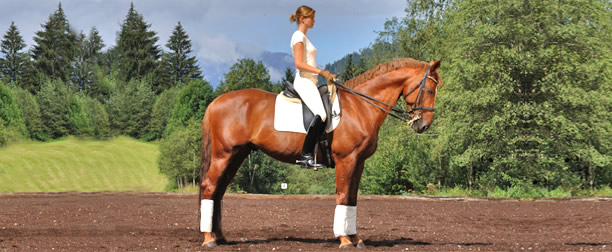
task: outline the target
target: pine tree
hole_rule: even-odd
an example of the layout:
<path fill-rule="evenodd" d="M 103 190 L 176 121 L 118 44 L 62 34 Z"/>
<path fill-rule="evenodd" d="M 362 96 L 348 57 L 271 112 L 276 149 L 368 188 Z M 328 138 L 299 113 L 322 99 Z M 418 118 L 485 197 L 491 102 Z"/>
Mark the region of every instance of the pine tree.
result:
<path fill-rule="evenodd" d="M 364 56 L 360 56 L 362 57 L 359 57 L 359 62 L 355 68 L 355 70 L 354 77 L 355 77 L 367 71 L 368 70 L 365 61 L 366 61 Z"/>
<path fill-rule="evenodd" d="M 43 135 L 52 139 L 62 137 L 70 134 L 71 127 L 70 112 L 70 102 L 74 93 L 69 89 L 68 85 L 60 80 L 54 80 L 52 81 L 48 81 L 42 85 L 37 96 L 40 109 L 40 116 L 43 123 Z"/>
<path fill-rule="evenodd" d="M 33 94 L 37 94 L 41 88 L 43 84 L 44 77 L 42 72 L 38 70 L 36 66 L 36 62 L 29 60 L 29 55 L 33 55 L 31 49 L 26 56 L 26 60 L 23 65 L 23 72 L 20 80 L 19 81 L 19 86 Z"/>
<path fill-rule="evenodd" d="M 132 80 L 113 93 L 106 104 L 111 128 L 115 131 L 114 133 L 140 138 L 145 137 L 151 118 L 152 108 L 155 101 L 155 95 L 151 88 L 150 84 L 144 80 L 140 81 Z"/>
<path fill-rule="evenodd" d="M 76 44 L 77 42 L 78 49 L 76 53 L 73 68 L 71 74 L 71 78 L 72 82 L 77 86 L 76 91 L 82 92 L 84 87 L 90 80 L 93 73 L 89 71 L 89 62 L 87 62 L 86 48 L 87 38 L 82 31 L 77 37 Z"/>
<path fill-rule="evenodd" d="M 195 56 L 190 57 L 192 50 L 192 45 L 188 35 L 184 30 L 180 22 L 175 28 L 166 46 L 170 50 L 167 61 L 164 62 L 171 75 L 170 80 L 175 83 L 184 83 L 193 80 L 202 78 L 202 72 L 197 64 Z"/>
<path fill-rule="evenodd" d="M 355 77 L 355 69 L 352 57 L 354 55 L 350 54 L 347 57 L 347 63 L 345 68 L 342 74 L 341 75 L 341 81 L 344 82 L 345 82 Z"/>
<path fill-rule="evenodd" d="M 24 89 L 18 88 L 13 89 L 15 95 L 15 99 L 23 117 L 28 131 L 31 139 L 40 140 L 47 140 L 48 137 L 44 135 L 43 128 L 43 122 L 41 118 L 40 107 L 37 100 L 35 96 L 28 91 Z"/>
<path fill-rule="evenodd" d="M 146 23 L 142 15 L 135 10 L 133 2 L 122 25 L 117 44 L 117 48 L 120 56 L 119 63 L 119 71 L 118 79 L 126 83 L 132 79 L 141 80 L 146 76 L 152 73 L 157 69 L 161 51 L 159 47 L 154 44 L 159 40 L 155 32 L 150 30 L 150 24 Z"/>
<path fill-rule="evenodd" d="M 104 46 L 103 42 L 96 28 L 94 26 L 87 37 L 81 32 L 77 38 L 78 49 L 76 55 L 73 70 L 71 74 L 73 83 L 78 86 L 77 91 L 83 91 L 86 89 L 91 89 L 94 85 L 94 67 L 100 62 L 101 50 Z"/>
<path fill-rule="evenodd" d="M 287 67 L 284 73 L 284 77 L 282 78 L 281 83 L 283 86 L 287 82 L 293 83 L 294 82 L 295 74 L 290 67 Z"/>
<path fill-rule="evenodd" d="M 103 74 L 113 79 L 118 79 L 119 68 L 121 57 L 118 46 L 113 46 L 101 54 L 100 60 L 101 64 L 100 66 Z"/>
<path fill-rule="evenodd" d="M 22 76 L 25 65 L 29 59 L 27 53 L 21 52 L 22 49 L 26 46 L 22 37 L 19 32 L 19 31 L 12 21 L 11 24 L 1 43 L 1 51 L 5 58 L 0 59 L 0 79 L 7 83 L 18 83 Z"/>
<path fill-rule="evenodd" d="M 153 77 L 151 80 L 152 87 L 154 92 L 158 95 L 164 91 L 174 86 L 178 86 L 180 87 L 184 86 L 183 83 L 172 80 L 174 70 L 172 68 L 170 62 L 171 61 L 169 52 L 162 52 L 160 66 L 156 68 L 153 73 Z"/>
<path fill-rule="evenodd" d="M 92 27 L 87 37 L 86 51 L 87 53 L 86 54 L 93 62 L 97 63 L 101 62 L 101 50 L 104 48 L 105 44 L 96 27 Z"/>
<path fill-rule="evenodd" d="M 63 81 L 68 81 L 72 62 L 75 56 L 76 48 L 76 35 L 70 29 L 68 21 L 60 3 L 57 10 L 51 15 L 46 23 L 42 25 L 43 31 L 37 31 L 34 39 L 35 43 L 32 56 L 35 62 L 35 67 L 46 77 L 52 79 L 59 79 Z"/>

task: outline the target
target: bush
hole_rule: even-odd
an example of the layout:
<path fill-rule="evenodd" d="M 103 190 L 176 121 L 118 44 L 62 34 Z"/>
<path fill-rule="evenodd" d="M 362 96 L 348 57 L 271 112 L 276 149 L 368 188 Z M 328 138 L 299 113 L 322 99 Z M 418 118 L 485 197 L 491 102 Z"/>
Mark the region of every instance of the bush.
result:
<path fill-rule="evenodd" d="M 70 101 L 69 117 L 70 123 L 70 132 L 72 135 L 84 137 L 85 136 L 93 136 L 93 129 L 90 123 L 89 117 L 86 112 L 83 102 L 84 99 L 86 99 L 82 93 L 77 95 L 72 95 Z"/>
<path fill-rule="evenodd" d="M 296 165 L 286 164 L 285 172 L 287 173 L 285 182 L 281 179 L 279 184 L 283 182 L 287 183 L 287 190 L 278 190 L 283 193 L 292 194 L 333 194 L 336 192 L 335 181 L 335 169 L 321 169 L 317 171 L 314 171 L 310 169 L 303 169 Z M 276 187 L 280 189 L 280 186 Z"/>
<path fill-rule="evenodd" d="M 40 106 L 41 121 L 43 122 L 43 134 L 53 139 L 68 135 L 71 131 L 71 101 L 72 93 L 66 84 L 60 80 L 47 81 L 41 88 L 38 94 L 38 102 Z"/>
<path fill-rule="evenodd" d="M 89 121 L 92 128 L 92 136 L 98 139 L 106 139 L 111 137 L 111 132 L 109 118 L 108 114 L 105 109 L 103 105 L 97 100 L 87 96 L 81 97 L 84 108 Z"/>
<path fill-rule="evenodd" d="M 10 142 L 15 138 L 15 133 L 11 130 L 6 128 L 4 124 L 6 123 L 4 121 L 1 117 L 0 119 L 0 147 L 7 145 Z"/>
<path fill-rule="evenodd" d="M 240 167 L 235 178 L 234 178 L 232 183 L 248 193 L 281 193 L 280 183 L 286 182 L 287 171 L 286 166 L 280 162 L 273 159 L 260 151 L 253 151 L 243 162 Z"/>
<path fill-rule="evenodd" d="M 157 98 L 153 106 L 151 120 L 145 138 L 147 140 L 152 140 L 159 139 L 162 137 L 170 116 L 174 108 L 180 89 L 175 87 L 169 89 L 162 92 Z"/>
<path fill-rule="evenodd" d="M 131 136 L 137 138 L 143 138 L 146 133 L 151 117 L 152 108 L 155 97 L 150 85 L 151 84 L 144 81 L 136 81 L 132 80 L 124 86 L 117 89 L 111 96 L 107 105 L 107 112 L 111 115 L 110 120 L 111 128 L 115 130 L 114 134 L 121 134 Z"/>
<path fill-rule="evenodd" d="M 3 122 L 3 126 L 5 127 L 5 132 L 14 132 L 13 136 L 18 138 L 21 137 L 28 138 L 28 131 L 21 113 L 14 98 L 13 93 L 9 87 L 2 83 L 0 83 L 0 118 Z"/>
<path fill-rule="evenodd" d="M 202 135 L 199 121 L 193 120 L 189 120 L 187 127 L 179 127 L 167 137 L 163 138 L 160 144 L 160 155 L 158 165 L 161 173 L 165 175 L 168 179 L 168 183 L 167 190 L 173 190 L 184 187 L 190 183 L 194 183 L 198 180 L 199 173 L 201 146 Z"/>
<path fill-rule="evenodd" d="M 360 187 L 361 191 L 365 194 L 404 194 L 410 192 L 427 190 L 427 184 L 435 184 L 438 173 L 432 169 L 437 166 L 434 165 L 430 155 L 430 139 L 413 133 L 411 129 L 405 128 L 402 123 L 389 119 L 383 125 L 379 133 L 378 148 L 374 155 L 366 161 Z"/>
<path fill-rule="evenodd" d="M 198 121 L 202 120 L 205 111 L 208 105 L 215 97 L 212 88 L 208 82 L 201 80 L 194 80 L 189 82 L 187 86 L 181 90 L 179 94 L 169 119 L 168 120 L 166 128 L 164 131 L 164 137 L 165 137 L 172 133 L 177 128 L 186 126 L 188 121 L 193 118 Z"/>
<path fill-rule="evenodd" d="M 20 88 L 14 88 L 15 99 L 23 117 L 30 137 L 31 139 L 40 140 L 47 140 L 48 136 L 44 134 L 43 129 L 43 125 L 41 117 L 40 107 L 35 96 L 28 91 L 24 89 Z"/>
<path fill-rule="evenodd" d="M 107 102 L 114 88 L 115 81 L 112 76 L 107 74 L 103 68 L 99 66 L 94 66 L 94 75 L 93 82 L 88 84 L 84 88 L 84 92 L 89 96 L 102 103 Z"/>

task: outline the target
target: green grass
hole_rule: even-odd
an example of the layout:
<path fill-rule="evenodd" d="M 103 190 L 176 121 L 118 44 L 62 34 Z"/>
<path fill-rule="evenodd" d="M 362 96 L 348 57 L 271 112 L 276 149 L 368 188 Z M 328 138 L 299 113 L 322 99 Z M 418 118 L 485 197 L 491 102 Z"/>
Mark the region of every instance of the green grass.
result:
<path fill-rule="evenodd" d="M 84 192 L 101 191 L 118 191 L 159 192 L 164 190 L 166 179 L 159 171 L 157 167 L 157 159 L 159 155 L 158 145 L 151 143 L 146 143 L 126 137 L 120 137 L 105 141 L 79 139 L 72 137 L 50 142 L 30 142 L 14 143 L 6 147 L 0 148 L 0 192 L 51 192 L 74 191 Z"/>
<path fill-rule="evenodd" d="M 612 190 L 609 186 L 593 189 L 565 188 L 559 187 L 555 189 L 551 189 L 534 187 L 525 188 L 520 186 L 503 189 L 496 187 L 492 189 L 481 189 L 471 190 L 459 187 L 450 188 L 448 187 L 437 188 L 436 186 L 429 184 L 428 189 L 418 192 L 414 192 L 406 193 L 406 195 L 419 195 L 436 196 L 459 197 L 482 197 L 505 198 L 515 198 L 527 200 L 537 198 L 556 198 L 579 197 L 612 197 Z"/>

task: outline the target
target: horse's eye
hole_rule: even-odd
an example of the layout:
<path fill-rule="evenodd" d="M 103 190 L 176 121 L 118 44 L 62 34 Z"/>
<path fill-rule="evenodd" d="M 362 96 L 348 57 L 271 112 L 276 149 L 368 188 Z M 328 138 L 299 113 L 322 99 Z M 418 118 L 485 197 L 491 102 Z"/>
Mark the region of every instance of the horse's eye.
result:
<path fill-rule="evenodd" d="M 432 95 L 434 94 L 434 90 L 430 89 L 427 89 L 427 92 Z"/>

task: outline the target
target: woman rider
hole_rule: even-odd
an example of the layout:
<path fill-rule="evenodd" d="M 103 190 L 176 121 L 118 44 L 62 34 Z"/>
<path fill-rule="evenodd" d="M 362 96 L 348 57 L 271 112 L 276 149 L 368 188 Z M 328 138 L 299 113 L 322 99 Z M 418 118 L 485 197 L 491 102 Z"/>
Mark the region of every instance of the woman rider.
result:
<path fill-rule="evenodd" d="M 302 155 L 299 161 L 302 168 L 318 168 L 324 166 L 315 163 L 313 153 L 312 155 L 317 140 L 325 128 L 326 114 L 317 86 L 318 75 L 322 76 L 329 81 L 333 80 L 337 77 L 328 71 L 317 68 L 315 57 L 317 53 L 317 50 L 306 35 L 308 29 L 313 28 L 315 21 L 315 10 L 307 6 L 303 5 L 298 8 L 295 13 L 290 15 L 290 22 L 296 22 L 299 28 L 293 34 L 291 40 L 291 46 L 294 58 L 294 62 L 296 69 L 296 74 L 294 82 L 294 87 L 303 101 L 313 113 L 315 117 L 308 127 L 306 136 L 302 150 Z"/>

